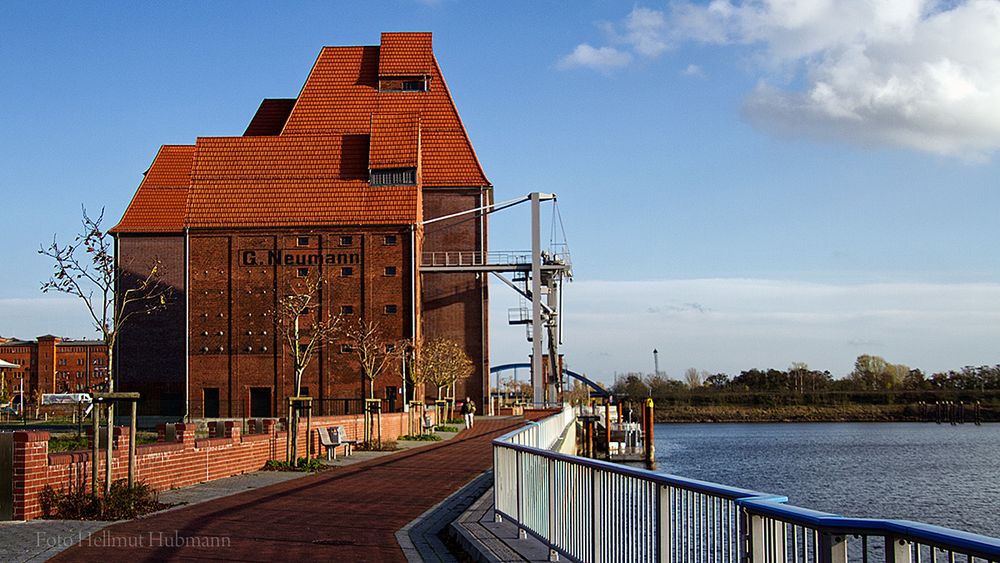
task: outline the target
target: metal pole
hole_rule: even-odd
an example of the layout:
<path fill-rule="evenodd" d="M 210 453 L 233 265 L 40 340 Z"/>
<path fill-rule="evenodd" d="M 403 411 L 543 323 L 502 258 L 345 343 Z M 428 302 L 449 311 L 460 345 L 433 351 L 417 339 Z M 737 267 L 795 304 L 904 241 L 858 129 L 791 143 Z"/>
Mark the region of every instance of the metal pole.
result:
<path fill-rule="evenodd" d="M 128 482 L 129 488 L 133 487 L 135 483 L 136 448 L 137 414 L 137 401 L 131 401 L 130 424 L 129 451 Z"/>
<path fill-rule="evenodd" d="M 531 360 L 532 368 L 533 402 L 538 403 L 546 400 L 543 394 L 542 351 L 543 330 L 541 314 L 541 251 L 540 224 L 540 195 L 537 191 L 530 194 L 531 208 L 532 266 L 531 272 L 532 330 L 532 353 Z"/>

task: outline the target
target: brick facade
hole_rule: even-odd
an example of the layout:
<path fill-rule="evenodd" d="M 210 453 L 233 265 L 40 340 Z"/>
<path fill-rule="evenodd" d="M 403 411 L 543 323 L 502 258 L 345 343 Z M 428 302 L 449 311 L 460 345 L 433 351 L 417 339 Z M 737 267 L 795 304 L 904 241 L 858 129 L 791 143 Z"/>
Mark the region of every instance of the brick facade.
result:
<path fill-rule="evenodd" d="M 23 378 L 26 393 L 25 400 L 26 405 L 36 390 L 41 393 L 69 393 L 95 391 L 105 388 L 107 381 L 107 349 L 102 341 L 64 339 L 46 334 L 33 341 L 0 338 L 0 359 L 21 366 L 4 370 L 8 392 L 12 395 L 18 391 Z"/>

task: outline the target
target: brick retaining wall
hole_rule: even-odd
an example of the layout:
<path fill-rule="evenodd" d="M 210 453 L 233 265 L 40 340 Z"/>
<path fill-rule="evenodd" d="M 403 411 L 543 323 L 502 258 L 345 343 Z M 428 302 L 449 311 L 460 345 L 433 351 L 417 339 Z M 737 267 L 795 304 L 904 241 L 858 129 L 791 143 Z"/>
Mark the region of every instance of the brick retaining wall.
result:
<path fill-rule="evenodd" d="M 223 436 L 196 439 L 194 433 L 196 424 L 175 424 L 176 441 L 168 443 L 164 429 L 160 430 L 158 443 L 138 446 L 136 454 L 136 479 L 160 490 L 182 487 L 261 469 L 269 459 L 285 459 L 287 432 L 277 430 L 276 419 L 253 421 L 250 434 L 242 434 L 240 422 L 226 421 Z M 49 432 L 17 430 L 14 434 L 13 479 L 14 506 L 13 520 L 30 520 L 41 516 L 40 493 L 47 484 L 58 490 L 79 489 L 90 490 L 91 453 L 87 451 L 48 453 Z M 312 419 L 312 431 L 309 437 L 314 458 L 325 455 L 320 446 L 316 427 L 342 425 L 349 439 L 361 442 L 364 436 L 363 415 L 317 417 Z M 115 427 L 112 460 L 113 480 L 126 479 L 128 475 L 128 427 Z M 408 432 L 407 414 L 402 413 L 386 413 L 381 416 L 382 441 L 391 441 Z M 306 456 L 306 422 L 303 417 L 299 431 L 298 456 Z M 103 447 L 98 456 L 99 481 L 103 483 L 106 459 Z"/>

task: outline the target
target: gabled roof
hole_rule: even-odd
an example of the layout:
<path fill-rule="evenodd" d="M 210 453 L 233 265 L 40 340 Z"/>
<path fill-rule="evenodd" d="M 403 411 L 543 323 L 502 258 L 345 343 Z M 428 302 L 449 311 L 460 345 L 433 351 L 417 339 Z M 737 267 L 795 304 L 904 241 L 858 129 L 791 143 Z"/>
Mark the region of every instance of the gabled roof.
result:
<path fill-rule="evenodd" d="M 189 185 L 195 147 L 183 145 L 163 145 L 158 152 L 119 224 L 110 230 L 114 233 L 133 232 L 153 233 L 181 231 L 184 226 Z"/>
<path fill-rule="evenodd" d="M 195 228 L 346 224 L 414 224 L 422 215 L 420 193 L 422 187 L 489 187 L 433 54 L 431 33 L 384 33 L 380 46 L 323 47 L 297 99 L 264 99 L 242 137 L 199 137 L 195 146 L 163 146 L 115 232 L 180 232 L 185 227 Z M 369 186 L 369 169 L 417 167 L 419 184 L 407 186 Z M 380 78 L 426 76 L 429 85 L 427 91 L 380 90 Z"/>

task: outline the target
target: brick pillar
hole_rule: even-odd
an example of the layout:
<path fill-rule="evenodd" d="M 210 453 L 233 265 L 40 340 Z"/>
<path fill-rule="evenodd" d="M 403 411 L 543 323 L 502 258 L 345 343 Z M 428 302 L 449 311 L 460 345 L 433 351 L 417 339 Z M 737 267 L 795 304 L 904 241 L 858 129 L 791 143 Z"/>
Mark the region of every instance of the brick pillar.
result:
<path fill-rule="evenodd" d="M 262 419 L 262 423 L 263 433 L 268 435 L 272 435 L 275 433 L 276 419 Z"/>
<path fill-rule="evenodd" d="M 225 437 L 230 438 L 233 442 L 238 443 L 241 441 L 241 424 L 235 421 L 225 421 Z"/>
<path fill-rule="evenodd" d="M 161 423 L 156 426 L 157 436 L 157 442 L 166 442 L 166 424 Z"/>
<path fill-rule="evenodd" d="M 15 431 L 13 439 L 14 443 L 13 462 L 13 520 L 29 520 L 41 516 L 41 509 L 39 501 L 39 496 L 47 480 L 49 432 L 41 431 Z"/>
<path fill-rule="evenodd" d="M 183 444 L 185 450 L 188 449 L 194 449 L 195 445 L 195 433 L 196 425 L 188 423 L 175 423 L 176 441 Z"/>

